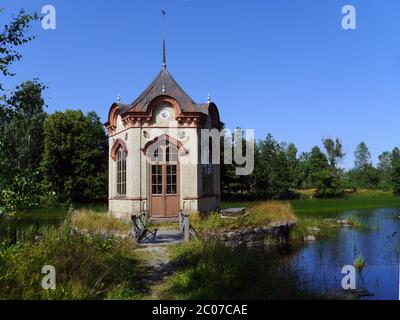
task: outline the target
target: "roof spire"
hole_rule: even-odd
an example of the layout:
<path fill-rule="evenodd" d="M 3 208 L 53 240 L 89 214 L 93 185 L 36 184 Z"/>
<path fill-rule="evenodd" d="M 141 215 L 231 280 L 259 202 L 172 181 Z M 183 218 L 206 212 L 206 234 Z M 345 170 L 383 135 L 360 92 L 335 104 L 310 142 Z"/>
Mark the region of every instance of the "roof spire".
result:
<path fill-rule="evenodd" d="M 163 59 L 162 68 L 165 69 L 166 69 L 167 65 L 166 64 L 166 41 L 165 22 L 166 12 L 167 11 L 163 10 L 161 12 L 163 16 Z"/>
<path fill-rule="evenodd" d="M 163 62 L 162 66 L 165 70 L 167 66 L 166 65 L 166 50 L 165 37 L 163 40 Z"/>
<path fill-rule="evenodd" d="M 118 92 L 117 98 L 117 102 L 120 102 L 121 100 L 120 94 Z"/>
<path fill-rule="evenodd" d="M 208 93 L 207 102 L 210 103 L 211 103 L 211 97 L 210 93 Z"/>

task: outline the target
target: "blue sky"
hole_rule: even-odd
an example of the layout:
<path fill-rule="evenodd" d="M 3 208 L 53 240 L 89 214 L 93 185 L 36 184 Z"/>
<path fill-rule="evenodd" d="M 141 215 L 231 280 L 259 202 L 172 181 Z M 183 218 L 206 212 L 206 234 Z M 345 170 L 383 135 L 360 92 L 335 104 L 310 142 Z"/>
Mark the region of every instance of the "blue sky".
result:
<path fill-rule="evenodd" d="M 167 54 L 168 70 L 196 102 L 206 102 L 208 92 L 218 106 L 223 120 L 229 128 L 255 128 L 256 138 L 263 138 L 269 131 L 279 141 L 293 142 L 302 151 L 308 151 L 324 137 L 341 137 L 347 155 L 341 166 L 348 168 L 352 166 L 354 148 L 362 139 L 369 146 L 374 162 L 382 151 L 399 146 L 400 98 L 400 0 L 301 0 L 142 0 L 86 1 L 64 0 L 2 0 L 0 6 L 7 10 L 2 19 L 22 8 L 40 12 L 43 5 L 53 4 L 57 11 L 57 29 L 45 31 L 38 26 L 33 29 L 38 38 L 23 48 L 23 60 L 12 67 L 17 77 L 3 81 L 9 90 L 22 81 L 38 77 L 50 87 L 45 94 L 49 112 L 70 108 L 88 111 L 95 110 L 105 123 L 109 107 L 120 92 L 123 102 L 132 102 L 159 72 L 161 65 L 162 9 L 167 10 Z M 341 8 L 347 4 L 354 5 L 357 13 L 357 30 L 342 30 L 341 25 Z"/>

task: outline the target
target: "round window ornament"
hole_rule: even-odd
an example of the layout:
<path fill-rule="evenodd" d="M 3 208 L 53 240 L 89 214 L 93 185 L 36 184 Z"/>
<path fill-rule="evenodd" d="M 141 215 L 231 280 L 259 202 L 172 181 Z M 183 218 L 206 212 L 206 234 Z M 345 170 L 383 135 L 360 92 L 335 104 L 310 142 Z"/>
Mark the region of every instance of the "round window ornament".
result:
<path fill-rule="evenodd" d="M 161 112 L 161 116 L 164 120 L 165 119 L 169 118 L 170 114 L 168 110 L 164 110 Z"/>
<path fill-rule="evenodd" d="M 181 131 L 178 135 L 179 139 L 184 139 L 186 135 L 185 132 L 186 131 Z"/>

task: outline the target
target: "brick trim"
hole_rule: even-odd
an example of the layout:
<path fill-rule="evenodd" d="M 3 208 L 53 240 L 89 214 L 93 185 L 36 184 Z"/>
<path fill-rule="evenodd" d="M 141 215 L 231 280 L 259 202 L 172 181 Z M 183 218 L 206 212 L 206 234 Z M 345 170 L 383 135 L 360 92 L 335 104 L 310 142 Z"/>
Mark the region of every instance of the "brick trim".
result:
<path fill-rule="evenodd" d="M 111 158 L 116 162 L 117 154 L 120 148 L 123 148 L 123 151 L 124 149 L 126 157 L 128 154 L 128 150 L 125 143 L 122 139 L 118 138 L 114 143 L 111 150 Z"/>

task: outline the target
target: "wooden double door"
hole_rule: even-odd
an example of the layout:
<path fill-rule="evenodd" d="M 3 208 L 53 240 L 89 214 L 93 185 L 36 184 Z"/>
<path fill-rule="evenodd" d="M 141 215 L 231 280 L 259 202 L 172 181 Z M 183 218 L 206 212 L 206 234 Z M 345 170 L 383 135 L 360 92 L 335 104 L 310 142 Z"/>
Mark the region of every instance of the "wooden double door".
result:
<path fill-rule="evenodd" d="M 164 163 L 157 163 L 149 164 L 150 170 L 150 216 L 156 218 L 169 218 L 178 217 L 179 213 L 179 166 L 177 162 L 166 162 Z"/>

